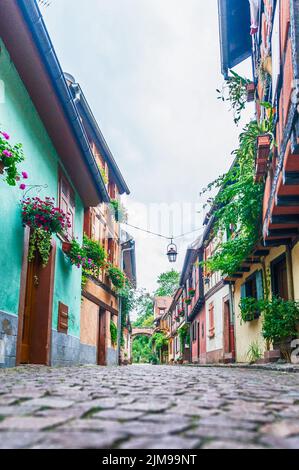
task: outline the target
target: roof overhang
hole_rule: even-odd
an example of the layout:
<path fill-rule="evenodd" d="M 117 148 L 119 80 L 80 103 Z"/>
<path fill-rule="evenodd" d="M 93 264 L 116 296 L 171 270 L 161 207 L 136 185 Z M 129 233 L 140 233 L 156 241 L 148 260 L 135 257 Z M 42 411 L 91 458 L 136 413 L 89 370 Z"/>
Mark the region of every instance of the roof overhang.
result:
<path fill-rule="evenodd" d="M 104 183 L 94 158 L 71 95 L 37 4 L 34 0 L 1 0 L 0 11 L 0 25 L 1 37 L 38 113 L 66 171 L 79 194 L 85 207 L 96 206 L 100 203 L 109 201 L 109 197 Z"/>
<path fill-rule="evenodd" d="M 228 70 L 234 67 L 246 59 L 251 55 L 252 45 L 252 40 L 250 34 L 250 5 L 248 0 L 218 0 L 219 18 L 220 41 L 221 57 L 221 71 L 225 78 L 228 78 Z"/>

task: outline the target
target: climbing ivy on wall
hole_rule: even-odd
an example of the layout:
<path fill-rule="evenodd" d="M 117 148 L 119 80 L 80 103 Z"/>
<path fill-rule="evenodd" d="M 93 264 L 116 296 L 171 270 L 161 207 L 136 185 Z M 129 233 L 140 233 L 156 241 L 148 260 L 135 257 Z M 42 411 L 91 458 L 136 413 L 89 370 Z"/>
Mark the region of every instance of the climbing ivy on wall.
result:
<path fill-rule="evenodd" d="M 261 236 L 261 225 L 262 203 L 264 188 L 263 182 L 259 183 L 254 182 L 256 147 L 257 137 L 265 133 L 270 134 L 274 145 L 273 125 L 273 110 L 267 102 L 262 105 L 268 110 L 267 117 L 260 122 L 252 121 L 245 126 L 239 137 L 239 147 L 232 153 L 235 157 L 234 163 L 228 172 L 211 183 L 203 190 L 202 194 L 216 187 L 219 191 L 214 199 L 210 199 L 211 212 L 215 219 L 212 236 L 216 236 L 217 243 L 214 255 L 206 263 L 208 269 L 213 272 L 219 271 L 223 274 L 233 274 L 244 260 L 249 255 Z"/>

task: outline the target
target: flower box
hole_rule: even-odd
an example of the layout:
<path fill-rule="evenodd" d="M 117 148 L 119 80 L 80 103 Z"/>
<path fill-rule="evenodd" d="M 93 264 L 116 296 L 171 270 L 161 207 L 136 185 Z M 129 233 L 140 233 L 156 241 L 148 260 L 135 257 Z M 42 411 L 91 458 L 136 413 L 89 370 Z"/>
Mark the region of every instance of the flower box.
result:
<path fill-rule="evenodd" d="M 255 85 L 253 82 L 246 84 L 247 102 L 251 102 L 254 101 L 255 97 Z"/>
<path fill-rule="evenodd" d="M 191 305 L 192 300 L 190 299 L 192 298 L 186 298 L 185 297 L 184 302 L 186 305 Z"/>
<path fill-rule="evenodd" d="M 259 161 L 263 162 L 268 160 L 270 152 L 271 146 L 271 137 L 269 134 L 266 134 L 258 136 L 257 141 L 257 159 L 258 163 Z"/>
<path fill-rule="evenodd" d="M 195 296 L 195 292 L 196 293 L 195 289 L 191 288 L 190 288 L 188 292 L 189 293 L 189 297 L 192 298 L 196 297 Z"/>

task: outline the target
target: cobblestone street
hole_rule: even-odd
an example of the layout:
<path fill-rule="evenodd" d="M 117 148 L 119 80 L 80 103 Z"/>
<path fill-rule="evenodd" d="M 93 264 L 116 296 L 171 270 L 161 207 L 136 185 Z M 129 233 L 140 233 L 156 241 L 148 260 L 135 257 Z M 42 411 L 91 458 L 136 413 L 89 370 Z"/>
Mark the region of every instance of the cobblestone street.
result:
<path fill-rule="evenodd" d="M 0 371 L 0 448 L 44 448 L 167 449 L 264 448 L 299 448 L 299 374 L 237 369 L 150 366 L 145 365 L 116 368 L 85 367 L 52 369 L 36 366 Z"/>

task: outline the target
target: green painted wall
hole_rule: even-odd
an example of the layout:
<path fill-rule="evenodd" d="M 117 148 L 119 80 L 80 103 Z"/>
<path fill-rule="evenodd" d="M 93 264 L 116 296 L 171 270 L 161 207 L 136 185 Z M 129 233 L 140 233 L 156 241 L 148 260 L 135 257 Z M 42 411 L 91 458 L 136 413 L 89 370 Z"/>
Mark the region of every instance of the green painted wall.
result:
<path fill-rule="evenodd" d="M 10 133 L 12 143 L 22 142 L 26 159 L 20 167 L 20 170 L 27 170 L 30 179 L 25 182 L 30 185 L 48 185 L 48 189 L 42 189 L 39 195 L 42 199 L 47 196 L 57 198 L 58 184 L 58 170 L 59 158 L 51 141 L 27 92 L 15 68 L 0 37 L 0 80 L 4 81 L 5 93 L 4 103 L 0 102 L 0 129 Z M 17 315 L 18 309 L 24 230 L 21 223 L 20 212 L 20 203 L 23 193 L 18 187 L 9 187 L 0 177 L 0 243 L 2 248 L 0 255 L 0 310 Z M 60 301 L 69 306 L 71 318 L 69 333 L 79 337 L 80 325 L 81 283 L 81 270 L 71 266 L 61 251 L 61 242 L 57 239 L 57 249 L 53 309 L 53 328 L 57 329 L 58 302 Z M 82 239 L 84 209 L 78 194 L 76 194 L 76 209 L 75 234 L 78 239 Z M 31 197 L 37 195 L 36 188 L 27 193 Z"/>

